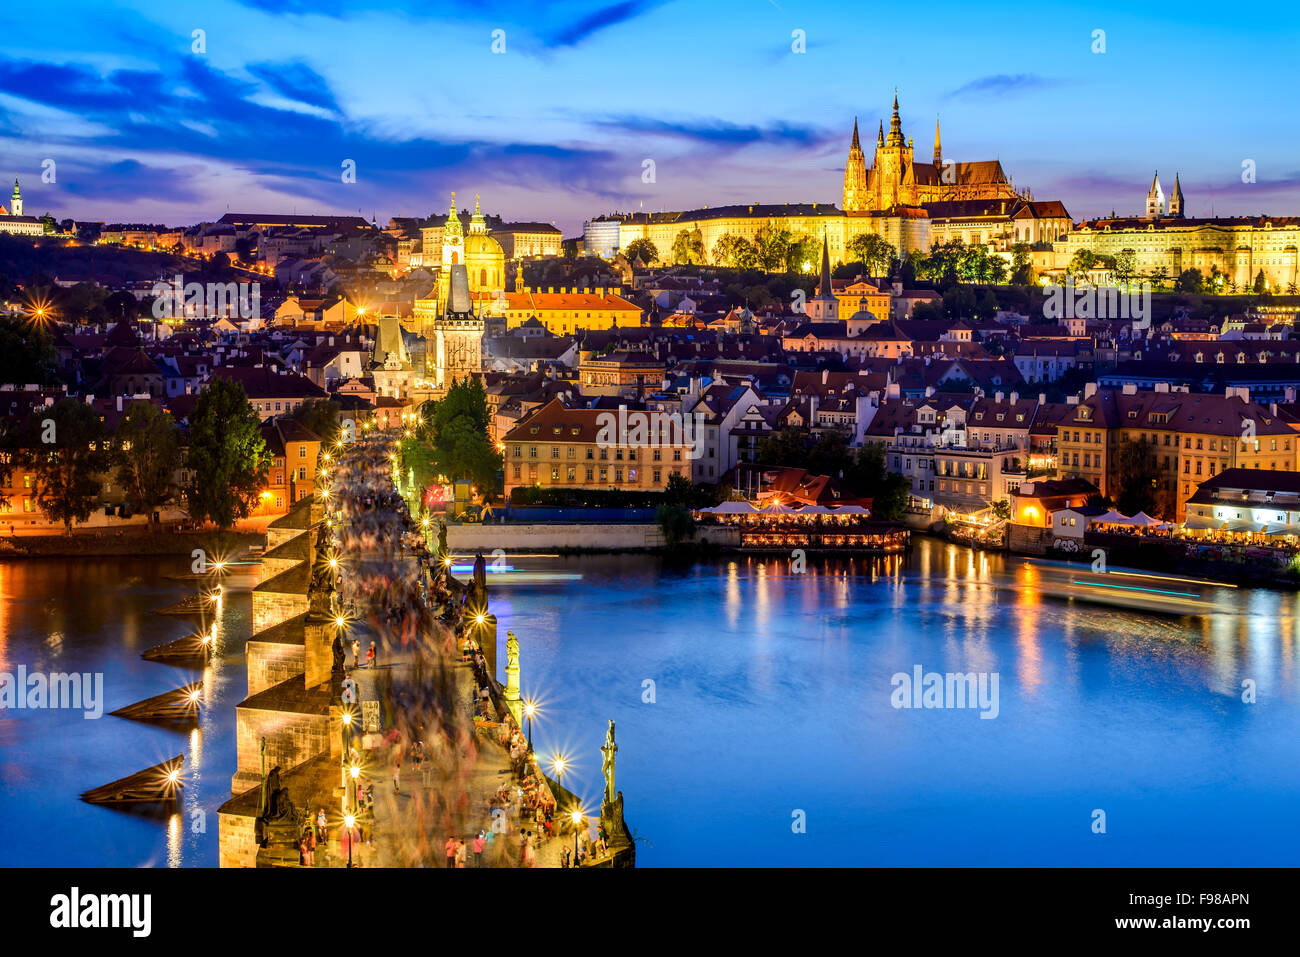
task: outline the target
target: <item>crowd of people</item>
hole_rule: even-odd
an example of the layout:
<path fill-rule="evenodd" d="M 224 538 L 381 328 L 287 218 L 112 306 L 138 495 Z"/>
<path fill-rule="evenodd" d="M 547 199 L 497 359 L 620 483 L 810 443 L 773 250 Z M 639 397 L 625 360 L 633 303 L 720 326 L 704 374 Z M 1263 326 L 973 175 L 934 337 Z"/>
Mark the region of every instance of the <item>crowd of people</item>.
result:
<path fill-rule="evenodd" d="M 370 773 L 382 763 L 390 770 L 393 796 L 401 795 L 410 824 L 399 852 L 403 863 L 421 865 L 441 859 L 450 867 L 478 866 L 485 863 L 535 865 L 542 842 L 555 836 L 556 800 L 532 761 L 529 746 L 509 712 L 494 701 L 487 662 L 473 635 L 464 587 L 450 577 L 448 555 L 431 553 L 426 540 L 427 519 L 416 520 L 393 483 L 390 444 L 381 436 L 355 444 L 336 464 L 327 501 L 336 552 L 343 558 L 337 577 L 341 608 L 354 627 L 363 622 L 376 637 L 365 647 L 364 668 L 376 670 L 383 717 L 381 745 L 355 757 Z M 471 775 L 483 757 L 482 748 L 503 747 L 510 760 L 511 776 L 487 800 L 471 786 Z M 358 791 L 358 834 L 368 839 L 375 796 L 364 783 Z M 452 672 L 456 660 L 470 663 L 474 681 L 469 702 Z M 361 639 L 350 641 L 352 669 L 363 667 Z M 580 860 L 591 852 L 593 841 L 579 834 Z M 309 861 L 316 845 L 305 836 L 301 859 Z M 403 762 L 414 766 L 403 793 L 401 775 Z M 437 846 L 434 835 L 447 835 Z"/>

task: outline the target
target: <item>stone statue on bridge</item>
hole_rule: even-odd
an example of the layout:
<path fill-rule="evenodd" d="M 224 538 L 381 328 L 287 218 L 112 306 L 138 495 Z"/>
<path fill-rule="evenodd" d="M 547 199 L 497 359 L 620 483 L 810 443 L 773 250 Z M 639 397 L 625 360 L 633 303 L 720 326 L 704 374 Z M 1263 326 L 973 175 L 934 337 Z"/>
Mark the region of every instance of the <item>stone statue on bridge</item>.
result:
<path fill-rule="evenodd" d="M 618 747 L 615 741 L 615 724 L 613 719 L 609 720 L 605 745 L 601 748 L 602 754 L 602 771 L 605 781 L 604 805 L 613 805 L 617 793 L 615 789 L 615 763 Z"/>
<path fill-rule="evenodd" d="M 522 699 L 520 693 L 519 641 L 513 632 L 507 632 L 507 666 L 506 670 L 507 682 L 504 697 L 507 706 L 514 717 L 517 726 L 522 727 L 523 721 Z"/>

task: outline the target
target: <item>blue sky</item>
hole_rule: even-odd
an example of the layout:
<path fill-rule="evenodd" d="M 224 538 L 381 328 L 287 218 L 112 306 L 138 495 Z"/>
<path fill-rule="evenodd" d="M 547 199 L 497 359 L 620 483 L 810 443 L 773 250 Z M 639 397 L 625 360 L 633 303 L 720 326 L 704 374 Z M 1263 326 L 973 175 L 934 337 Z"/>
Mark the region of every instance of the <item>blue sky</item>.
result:
<path fill-rule="evenodd" d="M 511 218 L 553 221 L 571 236 L 589 216 L 616 209 L 672 209 L 737 202 L 839 202 L 851 123 L 858 116 L 868 150 L 897 85 L 905 131 L 915 136 L 918 158 L 929 158 L 938 116 L 947 159 L 1000 159 L 1018 186 L 1030 186 L 1038 199 L 1062 199 L 1074 217 L 1139 211 L 1154 168 L 1168 187 L 1179 172 L 1190 215 L 1300 215 L 1300 113 L 1296 90 L 1300 6 L 1180 3 L 1177 22 L 1115 2 L 975 5 L 932 0 L 924 4 L 796 3 L 789 0 L 637 0 L 619 3 L 363 0 L 62 1 L 35 5 L 7 4 L 0 17 L 0 174 L 22 178 L 27 212 L 90 219 L 190 223 L 234 211 L 358 212 L 381 219 L 445 209 L 452 189 L 463 206 L 481 192 L 485 210 Z M 1093 30 L 1105 30 L 1106 53 L 1092 53 Z M 794 30 L 805 31 L 806 53 L 791 52 Z M 342 182 L 342 163 L 356 161 L 356 183 Z M 643 160 L 655 161 L 655 183 L 642 183 Z M 40 181 L 46 159 L 55 160 L 55 183 Z M 1246 159 L 1255 161 L 1256 183 L 1241 182 Z M 204 30 L 205 52 L 192 52 L 194 30 Z M 491 51 L 497 30 L 504 31 L 505 53 Z"/>

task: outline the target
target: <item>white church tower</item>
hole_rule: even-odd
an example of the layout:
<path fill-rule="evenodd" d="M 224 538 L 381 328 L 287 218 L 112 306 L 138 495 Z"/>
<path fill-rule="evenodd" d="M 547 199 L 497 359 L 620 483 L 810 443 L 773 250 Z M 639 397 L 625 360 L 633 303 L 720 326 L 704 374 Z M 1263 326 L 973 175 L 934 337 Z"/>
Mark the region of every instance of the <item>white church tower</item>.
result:
<path fill-rule="evenodd" d="M 10 215 L 15 216 L 23 216 L 23 205 L 18 180 L 16 177 L 11 200 Z"/>
<path fill-rule="evenodd" d="M 1150 189 L 1147 195 L 1146 206 L 1146 219 L 1158 219 L 1165 215 L 1165 198 L 1156 172 Z"/>

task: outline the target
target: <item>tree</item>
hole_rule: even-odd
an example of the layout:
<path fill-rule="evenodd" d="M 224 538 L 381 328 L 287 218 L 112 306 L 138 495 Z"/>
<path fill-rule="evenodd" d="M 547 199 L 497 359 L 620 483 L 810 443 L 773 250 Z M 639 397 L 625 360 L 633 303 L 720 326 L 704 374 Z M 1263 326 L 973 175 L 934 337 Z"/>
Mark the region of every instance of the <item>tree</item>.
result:
<path fill-rule="evenodd" d="M 1068 273 L 1075 276 L 1085 276 L 1098 266 L 1098 257 L 1091 249 L 1079 249 L 1073 255 L 1067 268 Z"/>
<path fill-rule="evenodd" d="M 821 244 L 805 233 L 791 239 L 786 249 L 785 266 L 786 271 L 791 273 L 808 272 L 819 268 Z"/>
<path fill-rule="evenodd" d="M 888 470 L 883 445 L 871 444 L 858 451 L 845 478 L 845 484 L 854 495 L 872 498 L 872 517 L 887 521 L 899 521 L 904 517 L 911 498 L 910 483 L 906 477 Z"/>
<path fill-rule="evenodd" d="M 855 236 L 846 246 L 846 254 L 851 258 L 861 261 L 867 274 L 873 276 L 882 275 L 888 268 L 894 255 L 894 247 L 882 237 L 872 232 Z"/>
<path fill-rule="evenodd" d="M 769 219 L 756 233 L 753 245 L 755 249 L 757 265 L 767 273 L 785 267 L 791 236 L 790 230 Z"/>
<path fill-rule="evenodd" d="M 698 230 L 693 232 L 683 229 L 677 233 L 672 246 L 673 263 L 680 265 L 697 265 L 703 262 L 704 252 L 702 238 Z"/>
<path fill-rule="evenodd" d="M 775 466 L 804 467 L 809 444 L 807 433 L 797 427 L 789 426 L 760 440 L 757 456 L 757 462 L 762 465 Z"/>
<path fill-rule="evenodd" d="M 70 535 L 73 521 L 86 521 L 100 496 L 101 486 L 99 475 L 111 466 L 112 456 L 100 418 L 92 406 L 82 401 L 68 398 L 48 408 L 31 412 L 19 441 L 21 462 L 32 472 L 34 499 L 38 508 L 52 520 L 61 522 Z"/>
<path fill-rule="evenodd" d="M 1255 278 L 1252 289 L 1257 294 L 1266 294 L 1269 287 L 1264 272 L 1260 269 Z"/>
<path fill-rule="evenodd" d="M 1203 290 L 1204 282 L 1201 271 L 1196 268 L 1190 268 L 1181 272 L 1174 283 L 1174 292 L 1180 292 L 1198 294 Z"/>
<path fill-rule="evenodd" d="M 630 263 L 639 257 L 643 263 L 648 265 L 658 261 L 659 257 L 658 249 L 652 241 L 647 238 L 643 237 L 634 240 L 627 245 L 623 252 Z"/>
<path fill-rule="evenodd" d="M 1136 253 L 1134 249 L 1124 248 L 1114 258 L 1113 271 L 1117 280 L 1127 286 L 1136 273 Z"/>
<path fill-rule="evenodd" d="M 694 523 L 690 513 L 686 508 L 665 503 L 658 506 L 656 513 L 656 519 L 664 536 L 665 545 L 669 550 L 674 549 L 692 537 L 694 533 Z"/>
<path fill-rule="evenodd" d="M 200 394 L 190 418 L 190 440 L 187 466 L 195 478 L 184 491 L 190 517 L 198 521 L 211 521 L 220 528 L 230 528 L 237 519 L 248 517 L 265 480 L 272 459 L 262 436 L 260 420 L 239 383 L 223 378 L 213 378 Z"/>
<path fill-rule="evenodd" d="M 1032 248 L 1028 243 L 1020 242 L 1012 246 L 1011 283 L 1022 286 L 1032 286 L 1035 282 L 1035 273 L 1032 263 Z"/>
<path fill-rule="evenodd" d="M 173 474 L 180 464 L 179 431 L 171 415 L 149 402 L 137 402 L 132 404 L 118 428 L 119 456 L 118 480 L 125 490 L 132 510 L 146 514 L 153 525 L 155 511 L 171 499 L 174 492 Z"/>
<path fill-rule="evenodd" d="M 503 459 L 490 440 L 490 414 L 482 382 L 467 376 L 463 381 L 453 383 L 445 397 L 435 403 L 425 403 L 432 406 L 426 412 L 428 442 L 433 450 L 439 469 L 453 480 L 467 479 L 482 487 L 494 486 L 497 471 L 502 468 Z"/>
<path fill-rule="evenodd" d="M 340 407 L 338 403 L 328 399 L 306 399 L 289 416 L 298 423 L 321 438 L 323 446 L 332 445 L 337 440 L 340 429 Z"/>
<path fill-rule="evenodd" d="M 1159 483 L 1159 473 L 1154 445 L 1144 439 L 1122 443 L 1118 456 L 1118 483 L 1117 508 L 1125 514 L 1132 515 L 1139 511 L 1150 513 L 1157 511 L 1157 491 Z"/>

